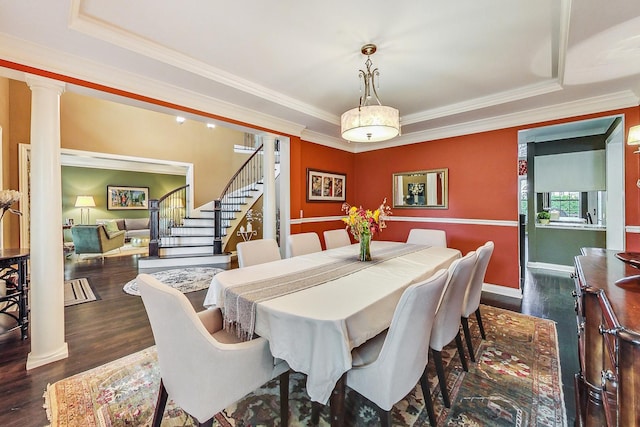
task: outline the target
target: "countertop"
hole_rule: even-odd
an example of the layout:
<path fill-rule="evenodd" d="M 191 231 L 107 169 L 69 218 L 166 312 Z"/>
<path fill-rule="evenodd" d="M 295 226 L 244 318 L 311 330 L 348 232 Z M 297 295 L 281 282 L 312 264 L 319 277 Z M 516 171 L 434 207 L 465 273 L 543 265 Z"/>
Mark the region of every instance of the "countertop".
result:
<path fill-rule="evenodd" d="M 536 223 L 536 228 L 561 229 L 589 231 L 606 231 L 606 225 L 598 224 L 577 223 L 567 222 L 556 222 L 552 221 L 551 223 L 545 224 Z"/>

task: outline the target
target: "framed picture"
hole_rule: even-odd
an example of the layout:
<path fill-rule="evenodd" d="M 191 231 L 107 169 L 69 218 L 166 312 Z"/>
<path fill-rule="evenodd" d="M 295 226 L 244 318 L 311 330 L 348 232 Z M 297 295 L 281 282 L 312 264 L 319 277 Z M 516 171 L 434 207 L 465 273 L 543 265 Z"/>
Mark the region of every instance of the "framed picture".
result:
<path fill-rule="evenodd" d="M 331 172 L 307 169 L 307 201 L 318 201 L 341 202 L 346 200 L 346 175 Z"/>
<path fill-rule="evenodd" d="M 149 187 L 112 186 L 108 185 L 107 188 L 107 210 L 144 210 L 148 209 Z"/>

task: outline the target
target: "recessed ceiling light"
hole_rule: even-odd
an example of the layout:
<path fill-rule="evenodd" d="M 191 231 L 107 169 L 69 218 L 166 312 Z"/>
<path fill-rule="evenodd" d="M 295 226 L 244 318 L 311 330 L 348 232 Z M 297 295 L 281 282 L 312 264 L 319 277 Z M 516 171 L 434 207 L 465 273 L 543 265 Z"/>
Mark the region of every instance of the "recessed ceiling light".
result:
<path fill-rule="evenodd" d="M 180 124 L 184 123 L 186 119 L 185 118 L 181 116 L 177 116 L 176 119 L 176 121 Z"/>
<path fill-rule="evenodd" d="M 207 123 L 207 128 L 212 129 L 216 127 L 217 126 L 213 123 Z"/>

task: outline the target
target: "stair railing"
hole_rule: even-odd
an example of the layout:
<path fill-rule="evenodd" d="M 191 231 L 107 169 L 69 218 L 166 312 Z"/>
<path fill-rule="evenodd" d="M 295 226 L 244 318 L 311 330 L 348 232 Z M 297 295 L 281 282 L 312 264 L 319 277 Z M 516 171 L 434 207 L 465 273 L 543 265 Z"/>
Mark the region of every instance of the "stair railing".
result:
<path fill-rule="evenodd" d="M 261 154 L 264 145 L 260 145 L 238 170 L 223 189 L 219 198 L 214 201 L 214 254 L 222 254 L 223 222 L 227 223 L 234 219 L 236 213 L 242 211 L 241 206 L 246 203 L 246 199 L 252 197 L 252 192 L 257 191 L 256 184 L 262 182 L 264 178 L 263 156 Z"/>
<path fill-rule="evenodd" d="M 150 223 L 150 233 L 149 256 L 158 256 L 160 244 L 162 237 L 171 235 L 171 228 L 179 227 L 183 225 L 190 205 L 188 198 L 188 192 L 189 184 L 176 188 L 163 196 L 159 199 L 149 199 Z"/>

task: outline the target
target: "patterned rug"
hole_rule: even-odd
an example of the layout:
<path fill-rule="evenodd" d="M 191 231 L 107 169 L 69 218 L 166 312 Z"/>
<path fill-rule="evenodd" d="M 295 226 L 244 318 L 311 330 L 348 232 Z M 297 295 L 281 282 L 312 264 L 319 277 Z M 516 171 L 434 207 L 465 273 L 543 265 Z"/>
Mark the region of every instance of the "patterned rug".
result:
<path fill-rule="evenodd" d="M 476 325 L 472 323 L 472 331 L 477 332 L 474 340 L 478 363 L 470 364 L 470 372 L 464 373 L 455 354 L 455 346 L 445 348 L 443 355 L 451 394 L 452 408 L 443 408 L 434 368 L 429 371 L 430 387 L 439 426 L 567 426 L 563 396 L 555 326 L 553 322 L 482 305 L 482 312 L 488 340 L 480 342 Z M 110 363 L 49 385 L 44 395 L 47 414 L 52 426 L 141 426 L 150 424 L 158 388 L 159 378 L 155 348 L 151 347 Z M 280 426 L 278 383 L 275 379 L 215 416 L 214 426 Z M 428 420 L 419 386 L 393 407 L 393 426 L 427 426 Z M 310 426 L 311 406 L 305 390 L 305 376 L 294 372 L 290 379 L 290 426 Z M 347 389 L 347 426 L 380 426 L 377 413 L 371 403 Z M 169 399 L 162 426 L 193 426 L 194 421 Z M 319 426 L 329 426 L 329 409 L 324 407 Z"/>
<path fill-rule="evenodd" d="M 69 306 L 97 300 L 97 298 L 88 281 L 86 278 L 80 278 L 78 279 L 71 279 L 64 282 L 64 305 Z"/>
<path fill-rule="evenodd" d="M 173 269 L 156 272 L 149 274 L 161 282 L 179 290 L 183 293 L 192 292 L 208 288 L 214 275 L 224 270 L 218 268 L 206 267 L 192 267 L 190 268 Z M 123 290 L 127 293 L 133 295 L 140 296 L 135 278 L 124 285 Z"/>

